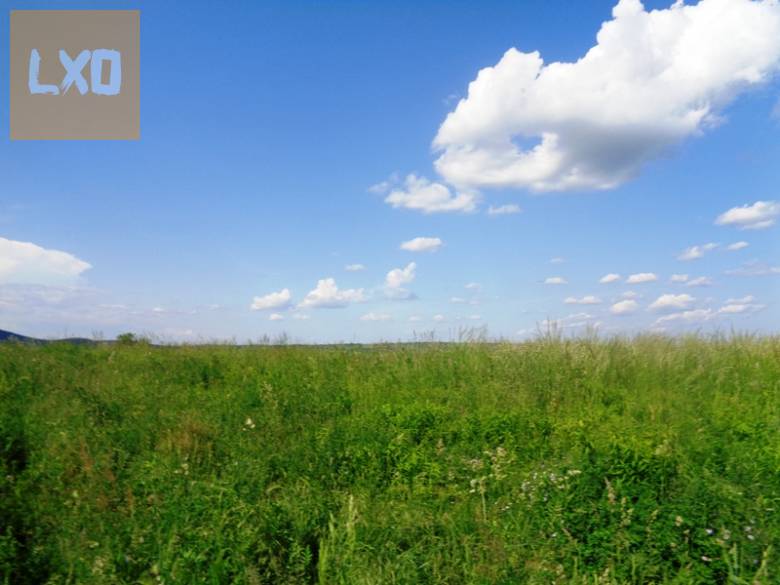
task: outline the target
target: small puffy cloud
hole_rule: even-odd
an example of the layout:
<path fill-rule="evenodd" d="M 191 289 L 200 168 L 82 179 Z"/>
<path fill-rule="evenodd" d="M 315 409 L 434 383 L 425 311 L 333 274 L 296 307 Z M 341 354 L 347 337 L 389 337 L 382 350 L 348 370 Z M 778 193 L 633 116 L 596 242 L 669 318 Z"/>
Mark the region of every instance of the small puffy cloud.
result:
<path fill-rule="evenodd" d="M 746 205 L 732 208 L 717 217 L 715 221 L 715 225 L 725 225 L 738 227 L 740 229 L 762 229 L 770 227 L 774 225 L 778 216 L 780 216 L 780 203 L 773 201 L 758 201 L 751 205 Z"/>
<path fill-rule="evenodd" d="M 550 259 L 550 263 L 553 264 L 560 264 L 565 262 L 565 259 L 561 257 L 554 257 Z"/>
<path fill-rule="evenodd" d="M 670 276 L 670 281 L 676 283 L 683 283 L 687 282 L 689 278 L 689 274 L 674 274 Z"/>
<path fill-rule="evenodd" d="M 363 264 L 355 263 L 356 264 L 352 264 L 346 265 L 344 269 L 349 272 L 357 272 L 365 270 L 366 268 Z"/>
<path fill-rule="evenodd" d="M 705 276 L 701 276 L 690 280 L 686 283 L 686 286 L 691 287 L 712 286 L 713 282 L 711 278 Z"/>
<path fill-rule="evenodd" d="M 455 296 L 450 298 L 450 302 L 456 304 L 464 304 L 468 302 L 467 299 L 460 297 Z"/>
<path fill-rule="evenodd" d="M 255 311 L 285 308 L 290 305 L 291 299 L 291 293 L 289 289 L 285 288 L 278 292 L 273 292 L 263 296 L 255 296 L 250 307 L 251 310 Z"/>
<path fill-rule="evenodd" d="M 610 312 L 615 315 L 623 315 L 630 314 L 634 312 L 638 309 L 639 305 L 636 301 L 631 299 L 620 301 L 614 304 L 610 308 Z"/>
<path fill-rule="evenodd" d="M 409 323 L 410 322 L 418 322 L 422 321 L 422 318 L 418 315 L 413 315 L 408 318 Z"/>
<path fill-rule="evenodd" d="M 417 298 L 414 294 L 405 288 L 404 285 L 409 284 L 414 281 L 415 277 L 416 263 L 411 261 L 406 267 L 394 269 L 388 272 L 385 279 L 384 290 L 385 295 L 389 298 L 397 300 L 413 300 Z"/>
<path fill-rule="evenodd" d="M 91 268 L 90 264 L 66 252 L 44 248 L 32 243 L 16 241 L 0 237 L 0 284 L 33 284 L 49 286 L 63 286 L 73 284 L 83 272 Z"/>
<path fill-rule="evenodd" d="M 409 284 L 414 281 L 415 277 L 416 263 L 411 261 L 405 268 L 397 268 L 392 270 L 387 273 L 385 281 L 385 286 L 390 289 L 401 289 L 404 285 Z"/>
<path fill-rule="evenodd" d="M 474 282 L 470 282 L 463 286 L 468 290 L 470 290 L 476 292 L 478 292 L 482 289 L 481 284 Z"/>
<path fill-rule="evenodd" d="M 522 209 L 518 205 L 514 204 L 507 204 L 499 206 L 494 206 L 490 205 L 486 213 L 490 216 L 508 215 L 521 213 Z"/>
<path fill-rule="evenodd" d="M 446 317 L 444 315 L 440 314 L 436 314 L 432 318 L 434 322 L 442 322 L 446 321 Z"/>
<path fill-rule="evenodd" d="M 678 255 L 676 259 L 683 261 L 688 261 L 698 259 L 704 256 L 706 252 L 710 251 L 717 248 L 719 244 L 713 243 L 709 243 L 701 245 L 696 245 L 688 248 Z"/>
<path fill-rule="evenodd" d="M 341 308 L 353 303 L 366 301 L 363 288 L 342 290 L 338 288 L 333 278 L 319 279 L 316 287 L 306 295 L 304 299 L 298 306 L 301 308 Z"/>
<path fill-rule="evenodd" d="M 393 318 L 388 314 L 382 313 L 369 312 L 361 316 L 360 319 L 362 321 L 388 321 Z"/>
<path fill-rule="evenodd" d="M 555 276 L 553 277 L 549 277 L 544 280 L 544 284 L 551 285 L 563 285 L 568 284 L 565 278 L 559 276 Z"/>
<path fill-rule="evenodd" d="M 443 243 L 441 239 L 436 237 L 416 237 L 411 240 L 403 242 L 400 246 L 400 249 L 415 252 L 435 252 L 441 247 Z"/>
<path fill-rule="evenodd" d="M 444 120 L 433 143 L 439 154 L 435 167 L 446 181 L 463 189 L 498 188 L 521 188 L 539 192 L 613 188 L 634 177 L 647 162 L 658 158 L 688 138 L 700 135 L 721 120 L 721 112 L 744 91 L 770 79 L 780 60 L 780 4 L 774 1 L 726 0 L 703 0 L 691 5 L 678 1 L 666 9 L 646 10 L 639 0 L 620 0 L 597 34 L 595 45 L 575 61 L 545 63 L 539 52 L 523 52 L 511 47 L 495 66 L 483 68 L 469 86 L 467 95 Z"/>
<path fill-rule="evenodd" d="M 285 319 L 284 315 L 283 315 L 279 313 L 273 313 L 269 315 L 268 319 L 271 321 L 280 321 Z"/>
<path fill-rule="evenodd" d="M 745 262 L 740 268 L 728 270 L 724 272 L 729 275 L 740 276 L 764 276 L 780 274 L 780 266 L 771 266 L 765 263 L 756 261 Z"/>
<path fill-rule="evenodd" d="M 455 194 L 444 184 L 432 182 L 425 178 L 411 174 L 406 177 L 404 185 L 394 189 L 385 197 L 385 202 L 396 208 L 404 208 L 422 212 L 427 214 L 449 212 L 471 212 L 475 210 L 478 202 L 478 197 L 475 193 L 463 192 Z"/>
<path fill-rule="evenodd" d="M 650 282 L 657 281 L 658 279 L 657 275 L 653 273 L 638 273 L 630 275 L 626 281 L 629 284 L 638 284 Z"/>
<path fill-rule="evenodd" d="M 614 283 L 620 281 L 621 277 L 619 274 L 613 273 L 609 273 L 602 277 L 598 282 L 602 284 L 607 284 Z"/>
<path fill-rule="evenodd" d="M 677 295 L 671 294 L 663 294 L 656 299 L 648 308 L 650 310 L 663 310 L 678 309 L 676 310 L 687 309 L 695 300 L 695 298 L 687 294 L 681 294 Z"/>
<path fill-rule="evenodd" d="M 737 251 L 745 248 L 749 246 L 749 243 L 745 241 L 741 241 L 730 244 L 725 248 L 729 251 Z"/>
<path fill-rule="evenodd" d="M 603 302 L 598 297 L 591 295 L 586 295 L 581 298 L 571 297 L 567 297 L 564 301 L 565 304 L 594 305 Z"/>

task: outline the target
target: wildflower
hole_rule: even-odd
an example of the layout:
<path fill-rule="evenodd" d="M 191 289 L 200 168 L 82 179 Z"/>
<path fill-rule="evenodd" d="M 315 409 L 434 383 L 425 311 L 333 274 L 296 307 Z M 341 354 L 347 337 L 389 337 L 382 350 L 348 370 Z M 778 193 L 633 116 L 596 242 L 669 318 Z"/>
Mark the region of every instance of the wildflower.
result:
<path fill-rule="evenodd" d="M 678 514 L 675 518 L 675 525 L 678 527 L 682 525 L 683 523 L 683 518 L 679 515 Z"/>
<path fill-rule="evenodd" d="M 714 532 L 714 530 L 710 528 L 706 528 L 705 530 L 706 534 L 711 536 Z"/>
<path fill-rule="evenodd" d="M 706 562 L 710 562 L 712 559 L 709 557 L 705 555 L 704 554 L 701 558 L 702 561 Z"/>
<path fill-rule="evenodd" d="M 244 422 L 245 429 L 253 429 L 255 428 L 255 424 L 253 420 L 249 417 L 247 417 L 245 423 Z"/>

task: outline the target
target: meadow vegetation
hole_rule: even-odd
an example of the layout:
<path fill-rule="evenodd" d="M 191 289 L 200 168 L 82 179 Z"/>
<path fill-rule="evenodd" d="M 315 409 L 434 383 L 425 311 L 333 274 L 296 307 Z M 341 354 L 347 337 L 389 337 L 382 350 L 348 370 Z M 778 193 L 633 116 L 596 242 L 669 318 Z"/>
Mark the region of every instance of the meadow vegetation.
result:
<path fill-rule="evenodd" d="M 9 583 L 419 584 L 780 583 L 780 338 L 739 336 L 705 338 L 566 339 L 548 336 L 523 344 L 470 343 L 324 347 L 268 346 L 157 347 L 131 339 L 110 346 L 0 344 L 0 582 Z"/>

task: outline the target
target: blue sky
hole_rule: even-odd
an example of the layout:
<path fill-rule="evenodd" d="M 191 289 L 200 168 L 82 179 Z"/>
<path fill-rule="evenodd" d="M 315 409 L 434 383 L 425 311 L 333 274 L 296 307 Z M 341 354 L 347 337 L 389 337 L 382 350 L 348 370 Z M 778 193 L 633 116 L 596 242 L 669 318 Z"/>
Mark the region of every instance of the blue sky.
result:
<path fill-rule="evenodd" d="M 171 340 L 248 339 L 285 334 L 306 342 L 399 340 L 433 329 L 440 339 L 456 337 L 459 328 L 485 326 L 491 335 L 522 340 L 550 320 L 575 335 L 588 323 L 609 334 L 618 332 L 716 330 L 778 331 L 779 227 L 773 223 L 780 213 L 780 98 L 777 7 L 735 0 L 720 21 L 739 38 L 758 17 L 764 30 L 749 29 L 756 42 L 715 48 L 698 12 L 669 11 L 670 2 L 645 2 L 655 21 L 633 0 L 624 0 L 613 17 L 614 2 L 235 2 L 217 11 L 212 3 L 112 2 L 110 7 L 142 10 L 142 139 L 137 142 L 11 142 L 8 138 L 8 59 L 0 58 L 0 272 L 0 328 L 44 336 L 149 332 Z M 662 50 L 680 50 L 661 59 L 683 77 L 657 75 L 644 47 L 632 43 L 651 21 Z M 547 63 L 575 63 L 599 42 L 605 62 L 573 67 L 564 81 L 534 65 L 534 50 Z M 93 2 L 1 2 L 0 31 L 6 36 L 10 8 L 105 8 Z M 435 251 L 408 251 L 400 246 L 418 237 L 442 241 Z M 522 160 L 512 149 L 531 154 L 545 133 L 554 137 L 549 150 Z M 488 66 L 496 75 L 469 94 L 469 84 Z M 690 27 L 687 44 L 663 39 L 665 25 L 679 38 Z M 442 206 L 431 205 L 425 185 L 444 195 Z M 629 275 L 648 273 L 656 280 L 628 285 Z M 616 25 L 597 39 L 601 24 L 614 18 Z M 719 0 L 704 0 L 698 7 L 716 11 Z M 621 275 L 615 283 L 599 283 L 606 274 Z M 565 284 L 545 284 L 559 276 Z"/>

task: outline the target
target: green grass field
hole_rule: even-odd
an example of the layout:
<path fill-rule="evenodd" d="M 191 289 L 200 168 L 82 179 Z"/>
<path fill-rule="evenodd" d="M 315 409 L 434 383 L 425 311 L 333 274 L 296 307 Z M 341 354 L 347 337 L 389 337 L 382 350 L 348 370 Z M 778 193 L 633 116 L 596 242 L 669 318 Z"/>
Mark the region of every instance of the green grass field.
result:
<path fill-rule="evenodd" d="M 87 346 L 0 345 L 0 575 L 4 583 L 320 583 L 324 584 L 535 583 L 780 583 L 780 338 L 735 337 L 714 339 L 645 337 L 629 340 L 563 340 L 552 337 L 522 344 L 439 344 L 357 347 L 154 347 L 143 344 Z"/>

